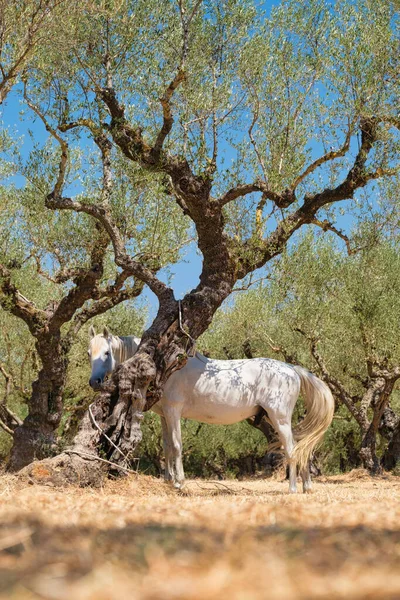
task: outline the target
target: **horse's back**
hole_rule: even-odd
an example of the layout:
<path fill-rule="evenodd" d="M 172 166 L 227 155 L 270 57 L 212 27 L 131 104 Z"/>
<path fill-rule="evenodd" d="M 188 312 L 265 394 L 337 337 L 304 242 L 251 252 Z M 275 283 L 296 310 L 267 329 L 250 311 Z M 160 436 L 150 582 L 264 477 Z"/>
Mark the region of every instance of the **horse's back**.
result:
<path fill-rule="evenodd" d="M 220 361 L 206 358 L 201 355 L 196 355 L 180 370 L 171 375 L 164 389 L 165 402 L 169 405 L 181 405 L 183 417 L 213 423 L 229 424 L 243 420 L 258 413 L 259 407 L 272 407 L 288 392 L 298 395 L 299 387 L 299 377 L 291 366 L 272 359 L 264 358 Z"/>

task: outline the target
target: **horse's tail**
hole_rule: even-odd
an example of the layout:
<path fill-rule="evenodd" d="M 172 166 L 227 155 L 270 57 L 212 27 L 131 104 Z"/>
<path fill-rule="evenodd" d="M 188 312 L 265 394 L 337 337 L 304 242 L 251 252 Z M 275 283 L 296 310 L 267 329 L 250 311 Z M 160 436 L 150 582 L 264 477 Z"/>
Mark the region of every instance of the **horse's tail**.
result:
<path fill-rule="evenodd" d="M 299 376 L 301 381 L 301 392 L 305 401 L 307 411 L 304 420 L 297 425 L 293 432 L 296 442 L 292 457 L 297 463 L 300 469 L 304 469 L 308 466 L 308 462 L 315 447 L 321 441 L 333 418 L 334 410 L 334 399 L 327 385 L 317 377 L 305 369 L 299 366 L 293 366 Z"/>

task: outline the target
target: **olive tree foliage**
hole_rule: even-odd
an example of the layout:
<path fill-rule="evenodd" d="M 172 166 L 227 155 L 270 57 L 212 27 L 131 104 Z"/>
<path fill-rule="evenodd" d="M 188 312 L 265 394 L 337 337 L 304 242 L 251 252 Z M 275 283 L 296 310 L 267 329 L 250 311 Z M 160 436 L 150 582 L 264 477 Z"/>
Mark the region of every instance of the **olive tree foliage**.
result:
<path fill-rule="evenodd" d="M 30 69 L 26 87 L 32 104 L 61 148 L 60 168 L 45 204 L 52 210 L 86 212 L 105 228 L 112 241 L 116 263 L 149 286 L 160 302 L 159 312 L 152 326 L 145 332 L 139 353 L 125 366 L 99 399 L 99 421 L 106 419 L 107 410 L 111 411 L 110 423 L 121 422 L 126 414 L 126 429 L 118 424 L 118 442 L 128 448 L 139 438 L 140 412 L 158 400 L 169 374 L 184 364 L 194 340 L 206 330 L 215 312 L 237 283 L 281 253 L 292 236 L 303 226 L 313 224 L 343 235 L 334 223 L 336 202 L 346 207 L 371 181 L 393 177 L 397 168 L 399 122 L 395 105 L 398 63 L 395 10 L 391 3 L 380 1 L 341 2 L 333 7 L 319 0 L 300 3 L 289 0 L 281 2 L 268 17 L 249 0 L 139 2 L 102 0 L 83 3 L 67 35 L 56 40 L 49 58 L 52 68 Z M 138 256 L 132 254 L 115 216 L 98 204 L 83 199 L 64 184 L 72 149 L 90 138 L 93 144 L 109 145 L 164 189 L 169 199 L 169 208 L 176 207 L 191 220 L 204 261 L 198 286 L 182 299 L 180 322 L 179 305 L 171 287 L 159 279 Z M 118 451 L 108 454 L 118 461 Z"/>
<path fill-rule="evenodd" d="M 20 2 L 11 2 L 7 0 L 1 0 L 0 5 L 0 105 L 4 102 L 13 86 L 17 83 L 27 67 L 34 61 L 43 60 L 54 37 L 59 33 L 61 24 L 67 24 L 71 8 L 76 6 L 75 1 L 65 0 L 24 0 Z"/>
<path fill-rule="evenodd" d="M 237 296 L 234 305 L 224 312 L 219 313 L 210 329 L 202 338 L 202 345 L 212 354 L 222 357 L 228 352 L 236 358 L 244 357 L 249 345 L 256 356 L 270 356 L 291 363 L 303 364 L 323 378 L 330 387 L 337 402 L 337 419 L 324 446 L 325 460 L 333 467 L 362 465 L 373 471 L 381 469 L 378 454 L 382 456 L 394 434 L 400 418 L 397 389 L 400 376 L 400 350 L 397 333 L 398 316 L 400 308 L 400 265 L 398 239 L 378 234 L 373 226 L 365 222 L 356 236 L 358 244 L 357 251 L 350 254 L 331 237 L 306 234 L 296 247 L 284 254 L 271 271 L 269 280 L 265 285 Z"/>

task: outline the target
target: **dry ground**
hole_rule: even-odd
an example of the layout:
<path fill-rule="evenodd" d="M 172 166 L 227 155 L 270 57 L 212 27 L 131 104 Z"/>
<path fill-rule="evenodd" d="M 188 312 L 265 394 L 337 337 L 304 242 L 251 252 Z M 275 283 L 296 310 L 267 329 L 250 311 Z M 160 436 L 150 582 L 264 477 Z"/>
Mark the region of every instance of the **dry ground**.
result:
<path fill-rule="evenodd" d="M 268 480 L 217 483 L 208 481 L 189 481 L 190 496 L 179 496 L 159 480 L 144 476 L 108 483 L 100 490 L 69 488 L 63 490 L 20 482 L 9 476 L 0 476 L 0 599 L 23 600 L 44 598 L 53 600 L 150 600 L 273 599 L 343 598 L 400 599 L 400 479 L 394 477 L 371 479 L 358 471 L 346 476 L 318 480 L 313 495 L 287 495 L 287 482 Z"/>

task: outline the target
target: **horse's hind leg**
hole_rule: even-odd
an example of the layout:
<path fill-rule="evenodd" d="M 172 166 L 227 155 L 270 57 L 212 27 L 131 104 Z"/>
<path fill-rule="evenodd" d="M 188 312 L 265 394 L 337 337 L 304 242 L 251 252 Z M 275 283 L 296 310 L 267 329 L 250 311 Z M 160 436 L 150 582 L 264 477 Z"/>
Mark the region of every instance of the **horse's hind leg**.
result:
<path fill-rule="evenodd" d="M 312 485 L 310 471 L 310 467 L 308 463 L 306 468 L 305 468 L 301 471 L 301 475 L 303 486 L 303 492 L 306 493 L 310 493 L 312 490 Z"/>
<path fill-rule="evenodd" d="M 284 449 L 289 468 L 289 493 L 297 493 L 297 481 L 296 464 L 292 457 L 293 451 L 295 445 L 290 421 L 286 418 L 278 418 L 271 409 L 267 409 L 268 415 L 273 425 L 279 436 L 280 441 Z"/>

